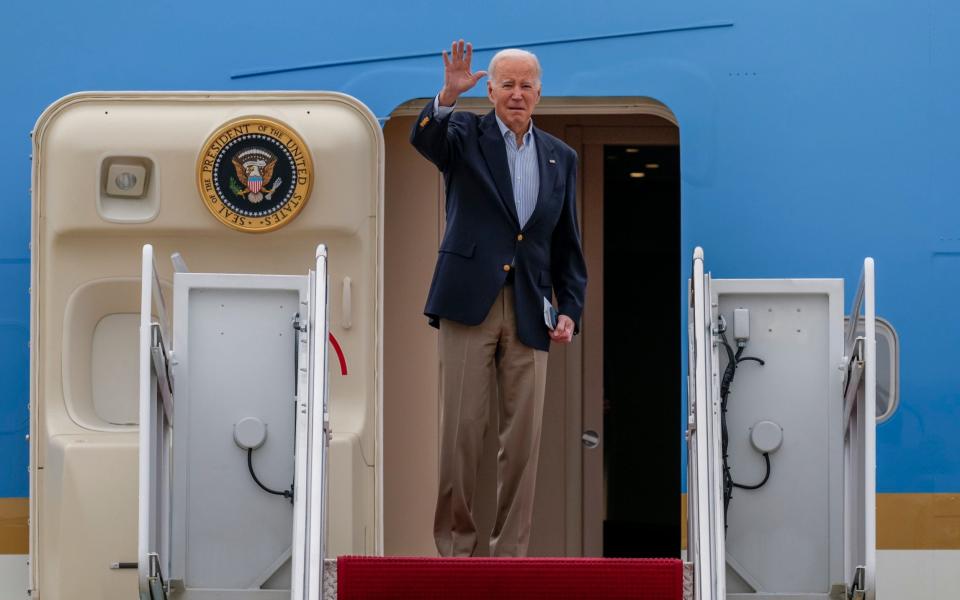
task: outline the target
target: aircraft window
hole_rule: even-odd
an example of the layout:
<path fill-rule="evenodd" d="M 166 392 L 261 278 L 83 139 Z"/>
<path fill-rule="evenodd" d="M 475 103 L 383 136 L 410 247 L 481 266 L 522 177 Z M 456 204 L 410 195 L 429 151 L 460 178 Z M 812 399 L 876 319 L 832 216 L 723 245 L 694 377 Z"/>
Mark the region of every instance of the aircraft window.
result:
<path fill-rule="evenodd" d="M 876 412 L 878 424 L 889 419 L 896 410 L 899 404 L 899 338 L 893 326 L 885 319 L 877 317 L 876 322 L 876 341 L 877 385 Z M 862 322 L 858 327 L 857 336 L 863 335 Z M 845 319 L 847 327 L 849 319 Z"/>

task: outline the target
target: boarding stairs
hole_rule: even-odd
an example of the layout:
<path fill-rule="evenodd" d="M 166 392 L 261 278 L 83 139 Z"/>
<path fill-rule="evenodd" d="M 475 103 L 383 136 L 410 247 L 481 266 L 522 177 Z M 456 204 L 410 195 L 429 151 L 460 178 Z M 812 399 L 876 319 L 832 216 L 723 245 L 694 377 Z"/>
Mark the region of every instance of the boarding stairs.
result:
<path fill-rule="evenodd" d="M 138 574 L 141 600 L 265 599 L 371 600 L 396 598 L 477 600 L 491 598 L 629 600 L 819 599 L 874 600 L 875 559 L 874 504 L 875 352 L 873 261 L 867 258 L 851 312 L 842 365 L 843 510 L 842 517 L 842 568 L 831 565 L 830 578 L 844 572 L 843 583 L 823 592 L 790 594 L 764 588 L 763 581 L 727 555 L 720 458 L 720 416 L 717 386 L 720 363 L 717 352 L 718 302 L 710 287 L 719 283 L 705 272 L 702 249 L 694 254 L 690 292 L 688 412 L 688 562 L 672 559 L 527 558 L 434 558 L 351 556 L 328 558 L 325 551 L 327 459 L 329 424 L 327 393 L 327 250 L 322 244 L 316 251 L 316 264 L 304 279 L 302 345 L 304 385 L 296 400 L 293 527 L 289 553 L 280 558 L 290 564 L 291 590 L 226 589 L 184 589 L 182 579 L 184 549 L 171 541 L 173 508 L 178 505 L 174 438 L 176 379 L 171 375 L 170 326 L 151 245 L 143 248 L 140 359 L 140 517 Z M 739 579 L 753 584 L 754 590 L 727 593 L 727 579 L 731 569 Z M 863 324 L 864 335 L 855 335 L 858 324 Z"/>

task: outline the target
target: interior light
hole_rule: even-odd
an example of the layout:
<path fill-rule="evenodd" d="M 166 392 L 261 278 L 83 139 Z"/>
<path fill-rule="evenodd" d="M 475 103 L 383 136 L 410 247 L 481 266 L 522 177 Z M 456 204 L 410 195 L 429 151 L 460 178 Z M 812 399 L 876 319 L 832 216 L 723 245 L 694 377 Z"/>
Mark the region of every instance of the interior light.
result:
<path fill-rule="evenodd" d="M 115 177 L 115 183 L 118 189 L 125 191 L 127 191 L 137 184 L 137 178 L 135 174 L 126 171 Z"/>
<path fill-rule="evenodd" d="M 630 174 L 629 174 L 631 178 L 641 178 L 645 177 L 645 173 L 643 172 L 630 172 Z"/>
<path fill-rule="evenodd" d="M 650 169 L 657 169 L 661 166 L 657 163 L 647 163 L 649 164 L 645 164 L 645 168 Z"/>
<path fill-rule="evenodd" d="M 146 193 L 146 185 L 149 177 L 148 166 L 151 162 L 141 157 L 125 157 L 121 158 L 109 157 L 103 160 L 107 173 L 104 179 L 105 187 L 104 192 L 109 196 L 127 198 L 142 198 Z"/>
<path fill-rule="evenodd" d="M 626 148 L 625 151 L 627 153 L 634 154 L 639 152 L 639 148 Z"/>

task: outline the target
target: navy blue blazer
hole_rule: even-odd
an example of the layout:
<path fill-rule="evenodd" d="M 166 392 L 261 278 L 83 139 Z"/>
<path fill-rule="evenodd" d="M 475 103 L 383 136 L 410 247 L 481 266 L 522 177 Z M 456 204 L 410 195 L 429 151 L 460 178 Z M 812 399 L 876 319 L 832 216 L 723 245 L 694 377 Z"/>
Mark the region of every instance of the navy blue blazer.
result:
<path fill-rule="evenodd" d="M 493 111 L 481 117 L 469 112 L 455 112 L 445 119 L 435 118 L 432 99 L 420 114 L 411 133 L 411 144 L 442 171 L 446 190 L 446 226 L 424 312 L 436 328 L 441 318 L 476 326 L 484 320 L 504 284 L 508 265 L 514 274 L 515 310 L 519 341 L 539 350 L 549 350 L 550 338 L 543 317 L 543 299 L 556 294 L 559 313 L 569 316 L 579 329 L 587 279 L 576 215 L 576 152 L 560 140 L 534 127 L 540 181 L 537 205 L 525 226 L 520 226 L 513 196 L 505 144 Z"/>

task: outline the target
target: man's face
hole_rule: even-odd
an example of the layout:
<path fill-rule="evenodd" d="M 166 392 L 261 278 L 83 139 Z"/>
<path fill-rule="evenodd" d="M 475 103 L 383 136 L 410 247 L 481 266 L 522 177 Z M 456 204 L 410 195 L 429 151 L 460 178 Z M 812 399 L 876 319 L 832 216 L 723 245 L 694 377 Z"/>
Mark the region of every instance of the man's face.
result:
<path fill-rule="evenodd" d="M 541 87 L 537 77 L 536 67 L 532 60 L 521 57 L 505 57 L 496 62 L 496 80 L 488 80 L 488 95 L 495 108 L 496 114 L 513 131 L 523 130 L 527 127 L 533 111 L 541 96 Z"/>

